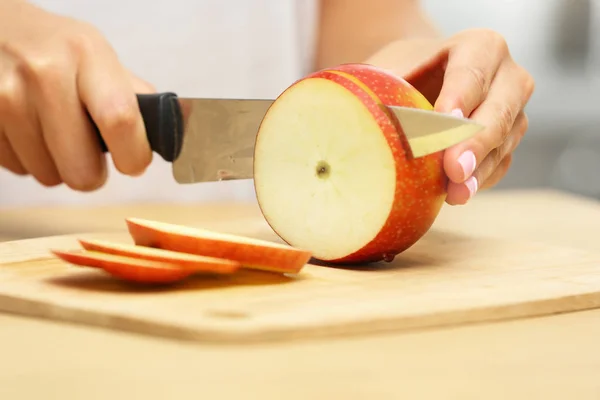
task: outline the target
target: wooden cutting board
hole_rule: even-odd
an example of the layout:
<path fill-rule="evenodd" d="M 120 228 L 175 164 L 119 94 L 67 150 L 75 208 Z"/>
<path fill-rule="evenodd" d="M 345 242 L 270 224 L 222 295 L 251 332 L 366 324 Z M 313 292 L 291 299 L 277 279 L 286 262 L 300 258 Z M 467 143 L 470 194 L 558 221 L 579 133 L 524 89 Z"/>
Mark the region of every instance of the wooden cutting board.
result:
<path fill-rule="evenodd" d="M 233 277 L 195 278 L 183 284 L 163 289 L 142 289 L 119 281 L 97 270 L 71 266 L 51 256 L 49 248 L 78 248 L 77 237 L 99 238 L 132 242 L 125 231 L 49 237 L 0 243 L 0 310 L 26 315 L 180 339 L 242 343 L 336 335 L 346 335 L 443 326 L 549 314 L 600 307 L 600 255 L 581 250 L 536 243 L 470 236 L 433 229 L 418 243 L 391 263 L 355 269 L 334 268 L 309 265 L 297 276 L 286 277 L 262 272 L 246 271 Z M 277 239 L 263 222 L 245 220 L 246 234 L 251 231 L 255 237 Z M 223 231 L 236 232 L 230 223 Z"/>

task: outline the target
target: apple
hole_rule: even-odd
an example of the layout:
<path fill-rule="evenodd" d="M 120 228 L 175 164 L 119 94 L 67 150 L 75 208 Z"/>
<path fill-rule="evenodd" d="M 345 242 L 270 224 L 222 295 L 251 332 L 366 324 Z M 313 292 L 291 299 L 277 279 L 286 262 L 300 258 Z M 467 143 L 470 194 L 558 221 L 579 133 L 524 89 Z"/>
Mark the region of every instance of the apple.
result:
<path fill-rule="evenodd" d="M 183 253 L 143 246 L 118 243 L 100 240 L 80 239 L 79 241 L 83 248 L 90 251 L 94 251 L 117 255 L 126 256 L 139 259 L 145 259 L 155 261 L 167 262 L 178 266 L 185 269 L 190 269 L 197 272 L 204 272 L 229 274 L 234 272 L 240 268 L 241 264 L 235 261 Z"/>
<path fill-rule="evenodd" d="M 298 273 L 312 256 L 310 252 L 299 248 L 295 248 L 287 245 L 248 237 L 173 224 L 136 218 L 128 218 L 126 221 L 130 235 L 137 245 L 157 248 L 179 252 L 231 260 L 241 263 L 245 268 L 286 273 Z"/>
<path fill-rule="evenodd" d="M 78 250 L 71 250 L 67 251 L 59 250 L 51 250 L 55 255 L 61 259 L 71 264 L 87 267 L 98 268 L 102 269 L 111 275 L 125 280 L 143 283 L 172 283 L 183 280 L 195 273 L 194 269 L 183 268 L 178 265 L 165 262 L 142 259 L 94 251 Z"/>
<path fill-rule="evenodd" d="M 447 180 L 443 167 L 443 151 L 416 159 L 412 157 L 404 134 L 396 118 L 384 105 L 397 105 L 432 110 L 432 106 L 420 92 L 403 79 L 376 67 L 364 64 L 345 64 L 306 75 L 295 82 L 276 98 L 264 117 L 258 130 L 254 156 L 254 183 L 257 200 L 264 218 L 278 236 L 289 245 L 310 251 L 315 259 L 332 263 L 361 263 L 390 260 L 413 245 L 429 230 L 445 201 Z"/>

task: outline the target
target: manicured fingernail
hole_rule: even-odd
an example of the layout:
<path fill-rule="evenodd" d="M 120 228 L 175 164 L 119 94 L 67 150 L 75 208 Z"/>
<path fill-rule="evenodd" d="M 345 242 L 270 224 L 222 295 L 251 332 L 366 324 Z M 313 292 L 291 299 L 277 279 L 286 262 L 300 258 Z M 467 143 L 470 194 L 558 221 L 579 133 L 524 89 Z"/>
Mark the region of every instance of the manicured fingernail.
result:
<path fill-rule="evenodd" d="M 458 159 L 459 165 L 460 163 L 464 175 L 464 179 L 470 177 L 474 171 L 476 166 L 476 157 L 472 151 L 468 150 L 461 154 L 461 155 Z"/>
<path fill-rule="evenodd" d="M 455 109 L 453 109 L 450 113 L 451 115 L 459 118 L 463 118 L 464 116 L 464 115 L 461 109 L 457 108 Z"/>
<path fill-rule="evenodd" d="M 469 189 L 470 194 L 470 198 L 477 192 L 478 188 L 478 184 L 477 179 L 473 176 L 466 181 L 465 182 L 466 187 Z"/>

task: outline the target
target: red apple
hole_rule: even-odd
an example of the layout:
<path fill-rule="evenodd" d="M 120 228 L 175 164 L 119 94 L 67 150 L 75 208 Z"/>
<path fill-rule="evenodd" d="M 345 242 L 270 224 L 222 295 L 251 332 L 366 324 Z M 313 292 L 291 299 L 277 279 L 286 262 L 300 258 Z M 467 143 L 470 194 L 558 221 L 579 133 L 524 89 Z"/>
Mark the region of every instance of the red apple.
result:
<path fill-rule="evenodd" d="M 240 268 L 241 264 L 235 261 L 183 253 L 143 246 L 117 243 L 99 240 L 80 239 L 79 241 L 85 250 L 101 252 L 110 254 L 126 256 L 134 258 L 165 262 L 177 265 L 182 268 L 198 272 L 231 274 Z"/>
<path fill-rule="evenodd" d="M 65 261 L 75 265 L 102 269 L 113 276 L 126 280 L 143 283 L 172 283 L 183 280 L 196 272 L 191 269 L 185 269 L 175 264 L 164 262 L 148 260 L 93 251 L 75 250 L 71 251 L 51 250 L 55 255 Z"/>
<path fill-rule="evenodd" d="M 128 218 L 126 222 L 131 236 L 137 245 L 157 248 L 186 253 L 232 260 L 240 263 L 247 268 L 287 273 L 298 273 L 311 257 L 311 253 L 304 250 L 286 245 L 263 240 L 202 229 L 136 218 Z"/>
<path fill-rule="evenodd" d="M 432 106 L 417 90 L 404 80 L 373 66 L 362 64 L 347 64 L 313 73 L 295 82 L 280 95 L 268 110 L 258 130 L 254 158 L 254 183 L 259 206 L 268 224 L 286 243 L 312 252 L 313 258 L 334 263 L 354 263 L 390 260 L 417 242 L 431 227 L 445 200 L 447 179 L 443 169 L 443 151 L 416 159 L 411 156 L 406 139 L 395 117 L 384 105 L 397 105 L 432 110 Z"/>

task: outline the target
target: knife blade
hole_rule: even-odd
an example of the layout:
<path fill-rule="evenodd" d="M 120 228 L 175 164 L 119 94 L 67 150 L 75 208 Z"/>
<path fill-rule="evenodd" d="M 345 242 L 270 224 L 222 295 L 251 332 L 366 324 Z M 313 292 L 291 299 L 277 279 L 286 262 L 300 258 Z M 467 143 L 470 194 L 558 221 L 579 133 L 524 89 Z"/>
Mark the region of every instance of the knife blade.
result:
<path fill-rule="evenodd" d="M 238 99 L 192 98 L 179 97 L 174 93 L 166 92 L 154 94 L 138 94 L 137 98 L 146 129 L 151 148 L 165 160 L 172 163 L 173 178 L 179 183 L 183 184 L 238 179 L 253 179 L 253 155 L 256 136 L 261 122 L 274 99 Z M 471 137 L 485 127 L 468 119 L 431 111 L 408 107 L 386 106 L 396 117 L 406 137 L 413 157 L 418 158 L 447 148 Z M 91 121 L 98 136 L 103 152 L 109 152 L 95 124 Z"/>

